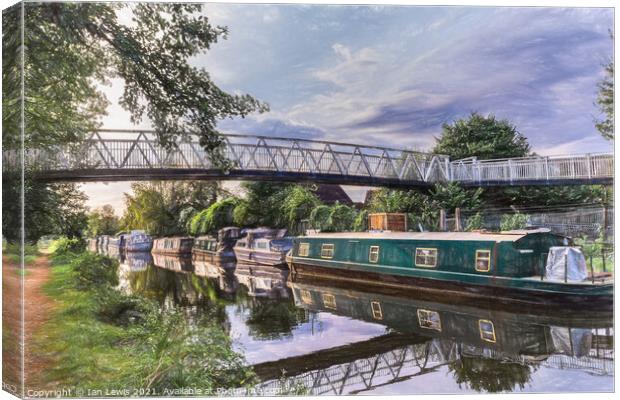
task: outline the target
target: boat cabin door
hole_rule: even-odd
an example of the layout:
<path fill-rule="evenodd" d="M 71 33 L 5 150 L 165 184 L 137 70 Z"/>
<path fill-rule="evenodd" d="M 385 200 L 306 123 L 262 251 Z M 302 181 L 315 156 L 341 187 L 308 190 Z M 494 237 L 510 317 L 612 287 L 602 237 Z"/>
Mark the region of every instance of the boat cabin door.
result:
<path fill-rule="evenodd" d="M 348 243 L 348 261 L 353 262 L 355 262 L 360 259 L 359 255 L 361 250 L 361 243 L 357 240 L 349 240 Z"/>

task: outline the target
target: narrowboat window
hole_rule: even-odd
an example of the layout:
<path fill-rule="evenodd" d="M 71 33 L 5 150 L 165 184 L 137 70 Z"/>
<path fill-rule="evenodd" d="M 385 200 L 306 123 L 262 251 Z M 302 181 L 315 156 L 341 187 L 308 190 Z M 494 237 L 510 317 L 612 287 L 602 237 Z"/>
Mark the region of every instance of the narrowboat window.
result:
<path fill-rule="evenodd" d="M 426 267 L 435 267 L 437 263 L 437 255 L 438 253 L 436 248 L 416 248 L 415 259 L 415 266 Z"/>
<path fill-rule="evenodd" d="M 369 257 L 369 262 L 373 263 L 377 263 L 379 258 L 379 246 L 370 246 Z"/>
<path fill-rule="evenodd" d="M 257 248 L 262 249 L 266 249 L 267 247 L 267 242 L 258 242 L 257 244 Z"/>
<path fill-rule="evenodd" d="M 418 309 L 417 314 L 420 328 L 430 329 L 438 331 L 441 331 L 441 320 L 438 312 L 424 309 Z"/>
<path fill-rule="evenodd" d="M 333 258 L 334 252 L 334 244 L 322 244 L 321 251 L 321 258 Z"/>
<path fill-rule="evenodd" d="M 300 242 L 299 247 L 298 255 L 302 257 L 306 257 L 309 256 L 309 243 L 301 243 Z"/>
<path fill-rule="evenodd" d="M 479 330 L 481 339 L 488 342 L 495 343 L 496 341 L 496 337 L 493 322 L 488 320 L 479 320 Z"/>
<path fill-rule="evenodd" d="M 308 304 L 313 304 L 313 300 L 311 294 L 308 290 L 301 290 L 300 293 L 301 299 L 303 303 Z"/>
<path fill-rule="evenodd" d="M 383 319 L 383 317 L 381 305 L 379 301 L 372 301 L 371 304 L 371 308 L 372 314 L 374 319 L 381 320 Z"/>
<path fill-rule="evenodd" d="M 324 306 L 327 308 L 335 309 L 337 308 L 336 304 L 336 300 L 334 295 L 328 293 L 324 293 L 322 296 Z"/>
<path fill-rule="evenodd" d="M 476 250 L 475 265 L 475 270 L 481 272 L 490 272 L 491 256 L 491 250 Z"/>
<path fill-rule="evenodd" d="M 246 247 L 246 243 L 242 241 L 238 241 L 237 244 L 238 247 Z"/>

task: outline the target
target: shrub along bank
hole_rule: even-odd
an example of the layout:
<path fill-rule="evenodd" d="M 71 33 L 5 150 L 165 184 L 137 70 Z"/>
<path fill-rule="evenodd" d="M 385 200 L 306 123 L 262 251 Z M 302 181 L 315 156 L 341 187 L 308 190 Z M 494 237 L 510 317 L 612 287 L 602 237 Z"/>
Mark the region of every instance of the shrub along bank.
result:
<path fill-rule="evenodd" d="M 189 323 L 179 311 L 162 311 L 151 301 L 139 296 L 124 294 L 116 290 L 118 261 L 104 256 L 90 253 L 65 243 L 57 243 L 52 257 L 52 278 L 45 288 L 46 294 L 55 300 L 56 306 L 52 317 L 36 339 L 36 350 L 52 361 L 42 380 L 52 387 L 71 387 L 82 390 L 82 396 L 88 396 L 87 390 L 107 390 L 122 388 L 130 390 L 129 395 L 174 395 L 170 391 L 181 388 L 201 388 L 204 394 L 222 388 L 246 386 L 254 382 L 253 372 L 245 366 L 242 356 L 232 350 L 230 337 L 219 326 L 206 320 Z"/>

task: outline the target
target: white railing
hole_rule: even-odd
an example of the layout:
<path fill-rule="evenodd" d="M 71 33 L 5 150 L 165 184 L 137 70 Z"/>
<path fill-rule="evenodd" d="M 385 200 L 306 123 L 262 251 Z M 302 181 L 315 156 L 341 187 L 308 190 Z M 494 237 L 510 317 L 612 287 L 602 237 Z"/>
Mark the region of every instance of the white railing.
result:
<path fill-rule="evenodd" d="M 325 175 L 337 178 L 342 176 L 342 183 L 395 182 L 405 184 L 433 183 L 451 181 L 471 185 L 493 185 L 571 182 L 610 182 L 613 178 L 613 154 L 594 154 L 486 160 L 468 159 L 452 161 L 446 156 L 385 147 L 355 145 L 325 141 L 243 135 L 224 135 L 223 157 L 231 162 L 233 171 L 254 171 L 308 175 Z M 42 176 L 53 174 L 61 180 L 64 172 L 76 179 L 80 178 L 80 172 L 107 171 L 113 179 L 115 170 L 119 177 L 134 170 L 217 170 L 218 166 L 213 164 L 208 155 L 196 140 L 181 140 L 170 148 L 162 147 L 150 131 L 109 131 L 103 130 L 93 133 L 87 140 L 80 144 L 42 150 L 32 149 L 26 151 L 25 159 L 28 170 L 39 172 Z M 19 167 L 19 153 L 14 151 L 4 151 L 3 170 Z M 111 134 L 134 134 L 134 139 L 105 138 L 101 135 Z"/>

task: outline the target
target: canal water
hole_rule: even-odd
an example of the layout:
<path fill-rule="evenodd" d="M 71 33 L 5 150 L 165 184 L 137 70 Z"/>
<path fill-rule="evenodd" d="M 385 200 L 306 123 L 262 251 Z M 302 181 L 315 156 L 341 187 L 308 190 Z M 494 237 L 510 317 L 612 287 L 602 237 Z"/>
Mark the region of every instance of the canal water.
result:
<path fill-rule="evenodd" d="M 348 394 L 406 394 L 504 392 L 604 392 L 613 390 L 614 359 L 613 342 L 613 322 L 611 313 L 546 314 L 541 310 L 518 310 L 498 309 L 489 302 L 482 307 L 433 300 L 420 296 L 353 285 L 289 277 L 289 270 L 263 266 L 238 264 L 232 273 L 208 263 L 184 258 L 136 253 L 121 257 L 120 289 L 153 298 L 164 307 L 179 307 L 187 318 L 195 320 L 207 313 L 217 320 L 233 340 L 235 350 L 243 354 L 248 364 L 253 366 L 261 381 L 257 389 L 276 394 L 283 388 L 301 388 L 305 393 L 315 395 Z"/>

